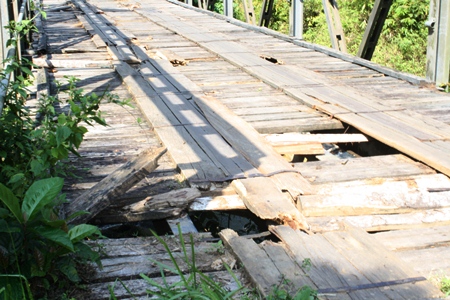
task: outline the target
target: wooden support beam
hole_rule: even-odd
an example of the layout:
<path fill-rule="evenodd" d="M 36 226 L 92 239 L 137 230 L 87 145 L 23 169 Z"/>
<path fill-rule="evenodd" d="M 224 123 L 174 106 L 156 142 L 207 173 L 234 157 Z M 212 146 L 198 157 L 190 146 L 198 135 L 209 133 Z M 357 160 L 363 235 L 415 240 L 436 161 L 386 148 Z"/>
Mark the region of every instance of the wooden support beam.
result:
<path fill-rule="evenodd" d="M 376 46 L 384 24 L 393 1 L 394 0 L 376 0 L 373 8 L 366 28 L 364 33 L 363 38 L 358 51 L 357 56 L 369 60 L 371 60 L 373 54 Z"/>
<path fill-rule="evenodd" d="M 150 149 L 142 152 L 132 160 L 122 166 L 98 183 L 93 187 L 69 203 L 66 208 L 66 215 L 68 216 L 81 211 L 86 211 L 90 214 L 84 214 L 71 219 L 69 223 L 76 224 L 87 222 L 110 205 L 113 200 L 127 191 L 133 186 L 158 167 L 158 159 L 168 150 L 164 147 L 154 150 Z"/>
<path fill-rule="evenodd" d="M 323 6 L 325 13 L 327 21 L 332 47 L 335 49 L 345 53 L 347 52 L 345 37 L 342 25 L 339 14 L 338 6 L 336 0 L 323 0 Z"/>

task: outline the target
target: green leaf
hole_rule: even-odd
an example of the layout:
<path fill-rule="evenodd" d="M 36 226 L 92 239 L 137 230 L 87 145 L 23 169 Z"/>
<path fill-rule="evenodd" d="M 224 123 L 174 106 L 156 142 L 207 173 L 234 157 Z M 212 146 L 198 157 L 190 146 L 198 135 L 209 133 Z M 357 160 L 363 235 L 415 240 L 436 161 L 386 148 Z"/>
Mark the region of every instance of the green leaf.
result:
<path fill-rule="evenodd" d="M 73 244 L 70 239 L 68 234 L 62 230 L 58 228 L 44 227 L 38 227 L 37 229 L 36 227 L 36 232 L 45 238 L 57 244 L 58 245 L 63 247 L 72 252 L 74 252 L 74 248 Z"/>
<path fill-rule="evenodd" d="M 75 243 L 85 238 L 93 235 L 94 234 L 100 234 L 100 233 L 99 229 L 95 226 L 87 224 L 80 224 L 70 229 L 68 233 L 69 235 L 70 240 L 74 243 Z"/>
<path fill-rule="evenodd" d="M 24 216 L 25 222 L 33 218 L 37 213 L 41 209 L 46 205 L 52 202 L 55 198 L 60 192 L 63 186 L 63 182 L 64 182 L 62 178 L 55 177 L 37 181 L 32 184 L 25 194 L 25 197 L 22 206 L 22 212 Z"/>
<path fill-rule="evenodd" d="M 59 146 L 71 135 L 72 131 L 66 126 L 60 126 L 62 127 L 58 127 L 56 131 L 56 138 L 57 146 Z"/>
<path fill-rule="evenodd" d="M 14 175 L 10 178 L 9 182 L 10 184 L 15 183 L 19 181 L 23 178 L 24 178 L 24 174 L 22 173 L 18 173 Z"/>
<path fill-rule="evenodd" d="M 22 214 L 20 209 L 19 200 L 12 192 L 12 191 L 2 184 L 0 182 L 0 199 L 8 208 L 13 214 L 20 223 L 23 223 L 23 219 Z"/>
<path fill-rule="evenodd" d="M 59 261 L 57 265 L 59 269 L 69 280 L 73 282 L 77 282 L 81 280 L 80 279 L 77 272 L 76 267 L 75 261 L 69 258 L 70 257 L 66 257 Z"/>

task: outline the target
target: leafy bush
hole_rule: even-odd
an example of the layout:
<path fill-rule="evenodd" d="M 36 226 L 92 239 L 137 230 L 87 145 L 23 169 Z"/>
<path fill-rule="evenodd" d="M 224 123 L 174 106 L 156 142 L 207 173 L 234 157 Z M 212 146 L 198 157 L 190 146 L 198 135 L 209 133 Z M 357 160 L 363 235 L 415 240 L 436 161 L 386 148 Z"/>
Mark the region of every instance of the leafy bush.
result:
<path fill-rule="evenodd" d="M 68 96 L 64 101 L 55 96 L 45 96 L 39 100 L 38 113 L 35 117 L 25 103 L 29 95 L 28 87 L 32 81 L 31 63 L 25 59 L 21 60 L 16 56 L 8 59 L 7 67 L 0 71 L 0 82 L 6 82 L 5 78 L 14 73 L 14 80 L 5 88 L 4 108 L 0 116 L 0 159 L 1 163 L 0 176 L 0 287 L 0 299 L 32 299 L 33 295 L 44 296 L 52 283 L 79 282 L 80 278 L 77 268 L 89 261 L 99 263 L 99 255 L 83 242 L 85 238 L 95 238 L 101 235 L 97 227 L 83 224 L 71 228 L 65 219 L 60 219 L 57 208 L 66 200 L 61 193 L 64 181 L 57 175 L 67 175 L 63 163 L 71 153 L 78 155 L 77 151 L 87 131 L 85 125 L 106 124 L 98 107 L 103 100 L 124 105 L 129 101 L 119 101 L 117 97 L 106 93 L 100 96 L 93 94 L 84 94 L 82 89 L 76 89 L 77 78 L 67 78 L 68 83 L 64 91 Z M 7 28 L 11 31 L 12 38 L 8 41 L 8 45 L 17 45 L 19 36 L 26 36 L 30 30 L 35 30 L 30 19 L 19 23 L 11 22 Z M 59 91 L 63 89 L 62 85 L 58 84 Z M 59 111 L 54 106 L 62 107 Z"/>
<path fill-rule="evenodd" d="M 25 193 L 23 199 L 17 198 L 11 190 L 4 185 L 0 183 L 0 200 L 5 207 L 0 209 L 0 273 L 10 275 L 21 274 L 32 286 L 33 292 L 37 293 L 39 288 L 45 290 L 50 289 L 50 282 L 58 282 L 60 277 L 64 277 L 70 281 L 75 282 L 80 281 L 76 267 L 80 263 L 84 263 L 88 261 L 94 261 L 100 264 L 99 254 L 88 247 L 83 241 L 86 237 L 101 236 L 97 227 L 90 225 L 84 224 L 69 228 L 66 221 L 59 218 L 54 208 L 66 200 L 60 194 L 63 184 L 63 179 L 55 177 L 40 180 L 33 183 Z M 6 286 L 9 294 L 22 290 L 21 278 L 6 276 L 0 278 L 0 282 Z"/>
<path fill-rule="evenodd" d="M 175 258 L 175 255 L 170 249 L 167 243 L 153 231 L 153 234 L 164 247 L 170 258 L 172 265 L 164 264 L 150 258 L 151 263 L 159 266 L 162 279 L 162 285 L 144 274 L 140 275 L 148 283 L 150 287 L 147 291 L 148 296 L 153 299 L 189 299 L 222 300 L 229 299 L 252 300 L 264 299 L 271 300 L 317 300 L 317 291 L 307 286 L 297 290 L 293 286 L 288 280 L 282 280 L 279 285 L 273 287 L 269 294 L 265 299 L 256 289 L 250 289 L 243 286 L 228 265 L 224 264 L 227 270 L 234 280 L 238 287 L 236 290 L 230 290 L 199 270 L 196 264 L 196 254 L 194 248 L 194 240 L 192 235 L 190 235 L 190 248 L 188 251 L 184 238 L 178 224 L 179 239 L 182 252 L 183 268 Z M 171 283 L 166 279 L 166 272 L 177 275 L 181 280 Z M 224 246 L 220 243 L 213 246 L 211 250 L 221 252 L 219 249 Z M 114 286 L 110 286 L 110 299 L 117 299 L 114 293 Z M 118 280 L 129 294 L 134 297 L 132 293 L 122 281 Z"/>

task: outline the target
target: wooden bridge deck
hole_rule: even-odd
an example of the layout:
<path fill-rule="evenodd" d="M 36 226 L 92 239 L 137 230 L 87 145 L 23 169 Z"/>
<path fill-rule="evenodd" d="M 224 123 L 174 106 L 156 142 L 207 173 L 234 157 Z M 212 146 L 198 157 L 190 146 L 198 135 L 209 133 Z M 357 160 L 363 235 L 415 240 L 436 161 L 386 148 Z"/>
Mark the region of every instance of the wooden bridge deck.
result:
<path fill-rule="evenodd" d="M 439 294 L 427 281 L 413 279 L 450 270 L 449 241 L 445 233 L 450 221 L 450 121 L 449 117 L 450 96 L 437 91 L 420 78 L 396 72 L 356 58 L 185 6 L 181 3 L 159 0 L 134 1 L 72 0 L 73 6 L 51 10 L 66 4 L 60 0 L 43 0 L 49 15 L 43 26 L 48 39 L 47 55 L 34 60 L 38 64 L 45 65 L 51 93 L 55 93 L 54 82 L 68 75 L 80 78 L 78 85 L 87 91 L 101 92 L 109 90 L 123 98 L 133 98 L 136 108 L 124 109 L 108 103 L 101 108 L 110 127 L 95 127 L 88 134 L 80 152 L 83 157 L 71 159 L 80 178 L 66 180 L 66 190 L 71 201 L 145 149 L 156 149 L 163 145 L 169 150 L 159 161 L 159 167 L 126 193 L 114 199 L 115 209 L 181 188 L 192 187 L 201 190 L 201 197 L 185 202 L 181 210 L 203 210 L 248 209 L 261 218 L 290 226 L 275 226 L 270 230 L 280 238 L 280 243 L 252 245 L 266 252 L 281 274 L 302 266 L 300 258 L 311 258 L 313 266 L 310 285 L 321 290 L 324 298 L 362 299 L 371 294 L 388 299 L 433 297 Z M 321 139 L 319 133 L 332 133 L 342 138 L 346 132 L 363 133 L 371 141 L 377 140 L 391 148 L 382 155 L 337 159 L 322 148 L 322 143 L 340 143 Z M 355 245 L 335 242 L 345 235 L 349 239 L 359 237 L 359 242 L 378 250 L 370 254 L 372 265 L 361 267 L 357 262 L 363 255 L 354 249 Z M 271 140 L 299 138 L 288 133 L 307 133 L 312 139 L 302 144 L 307 150 L 287 151 L 284 143 Z M 264 282 L 252 275 L 251 262 L 238 253 L 241 249 L 229 242 L 230 246 L 258 286 L 276 284 L 279 277 Z M 165 208 L 156 207 L 152 217 L 156 227 L 164 225 L 164 219 L 170 216 L 170 199 L 166 199 Z M 380 278 L 364 269 L 380 270 L 381 259 L 390 261 L 386 270 L 403 270 L 395 275 Z M 336 248 L 326 256 L 313 251 L 326 240 Z M 135 279 L 143 269 L 130 267 L 122 273 L 124 279 Z M 105 223 L 111 216 L 111 210 L 94 216 L 92 222 Z M 288 162 L 277 153 L 300 154 L 300 162 Z M 399 252 L 411 266 L 407 267 L 392 257 L 391 251 Z M 125 262 L 111 260 L 111 269 L 124 268 Z M 298 238 L 287 238 L 279 233 L 290 229 Z M 412 237 L 415 243 L 401 245 L 401 237 Z M 373 232 L 389 231 L 372 235 L 356 230 L 353 226 Z M 113 280 L 113 278 L 90 278 L 94 282 Z M 308 230 L 309 236 L 289 228 Z M 354 251 L 355 257 L 346 257 L 345 252 Z M 302 256 L 299 251 L 304 251 L 314 257 Z M 302 284 L 304 278 L 299 277 L 295 284 Z M 209 272 L 217 272 L 214 268 L 204 267 Z"/>

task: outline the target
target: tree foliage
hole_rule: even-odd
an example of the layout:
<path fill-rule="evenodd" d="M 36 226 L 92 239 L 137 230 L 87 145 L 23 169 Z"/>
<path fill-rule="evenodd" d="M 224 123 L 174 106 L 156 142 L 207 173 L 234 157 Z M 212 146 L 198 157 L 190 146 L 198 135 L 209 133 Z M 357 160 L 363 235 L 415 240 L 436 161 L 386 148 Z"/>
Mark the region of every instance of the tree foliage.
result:
<path fill-rule="evenodd" d="M 428 17 L 429 0 L 394 0 L 377 45 L 372 61 L 401 71 L 415 74 L 421 76 L 425 76 L 426 59 L 427 29 L 424 24 Z M 337 0 L 339 7 L 340 16 L 346 39 L 348 52 L 355 55 L 359 47 L 372 9 L 375 1 L 355 0 Z M 322 0 L 304 0 L 304 30 L 303 37 L 306 41 L 331 47 L 331 43 L 323 7 Z M 273 14 L 269 28 L 287 34 L 289 33 L 289 9 L 291 1 L 281 0 L 275 0 Z M 242 1 L 236 0 L 235 5 L 234 17 L 244 21 Z M 261 10 L 263 0 L 253 0 L 257 21 Z"/>

